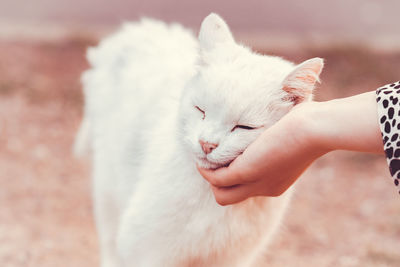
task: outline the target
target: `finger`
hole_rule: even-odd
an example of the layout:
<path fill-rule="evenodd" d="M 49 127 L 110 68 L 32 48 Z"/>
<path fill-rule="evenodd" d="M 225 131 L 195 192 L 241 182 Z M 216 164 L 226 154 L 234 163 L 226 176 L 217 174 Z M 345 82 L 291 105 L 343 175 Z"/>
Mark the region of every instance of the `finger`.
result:
<path fill-rule="evenodd" d="M 212 185 L 216 187 L 224 187 L 231 186 L 243 183 L 241 176 L 238 171 L 232 168 L 231 166 L 225 167 L 220 168 L 216 170 L 205 169 L 198 166 L 197 167 L 197 168 L 201 175 Z"/>
<path fill-rule="evenodd" d="M 237 185 L 226 187 L 218 187 L 212 186 L 212 189 L 216 200 L 218 204 L 222 205 L 222 206 L 234 204 L 242 201 L 246 199 L 250 196 L 251 196 L 252 189 L 252 185 L 250 184 L 239 184 L 241 185 Z"/>

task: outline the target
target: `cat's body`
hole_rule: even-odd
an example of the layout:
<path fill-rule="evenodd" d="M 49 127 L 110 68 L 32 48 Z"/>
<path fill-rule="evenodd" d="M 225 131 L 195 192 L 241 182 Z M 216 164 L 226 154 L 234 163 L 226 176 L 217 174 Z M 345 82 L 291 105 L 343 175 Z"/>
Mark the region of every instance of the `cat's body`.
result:
<path fill-rule="evenodd" d="M 198 173 L 196 165 L 215 168 L 228 164 L 244 150 L 260 133 L 286 113 L 293 105 L 293 100 L 310 98 L 307 90 L 313 87 L 320 70 L 305 75 L 316 78 L 299 95 L 288 91 L 298 91 L 295 85 L 305 85 L 307 81 L 293 82 L 299 72 L 293 64 L 279 58 L 256 55 L 245 48 L 235 44 L 225 23 L 217 16 L 212 14 L 203 22 L 199 43 L 189 32 L 177 25 L 170 26 L 150 20 L 128 25 L 118 33 L 102 42 L 99 47 L 89 51 L 88 57 L 92 67 L 83 77 L 86 98 L 85 117 L 78 141 L 80 147 L 86 134 L 93 151 L 93 181 L 96 222 L 100 238 L 103 267 L 122 266 L 126 267 L 191 266 L 250 266 L 262 253 L 281 220 L 289 201 L 290 191 L 277 198 L 256 197 L 232 206 L 221 206 L 216 203 L 209 185 Z M 199 140 L 217 145 L 206 153 Z M 249 125 L 256 129 L 234 128 L 238 123 Z"/>

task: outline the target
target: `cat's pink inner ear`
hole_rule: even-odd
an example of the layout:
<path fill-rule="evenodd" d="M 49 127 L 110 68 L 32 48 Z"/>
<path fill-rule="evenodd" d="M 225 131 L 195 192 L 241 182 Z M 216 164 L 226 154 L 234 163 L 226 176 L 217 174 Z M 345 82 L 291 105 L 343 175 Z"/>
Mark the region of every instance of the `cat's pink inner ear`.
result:
<path fill-rule="evenodd" d="M 288 94 L 287 98 L 295 104 L 297 104 L 312 98 L 312 93 L 315 86 L 315 83 L 319 81 L 319 76 L 322 70 L 324 64 L 322 58 L 314 58 L 306 61 L 300 64 L 287 76 L 283 82 L 283 90 L 287 92 Z"/>

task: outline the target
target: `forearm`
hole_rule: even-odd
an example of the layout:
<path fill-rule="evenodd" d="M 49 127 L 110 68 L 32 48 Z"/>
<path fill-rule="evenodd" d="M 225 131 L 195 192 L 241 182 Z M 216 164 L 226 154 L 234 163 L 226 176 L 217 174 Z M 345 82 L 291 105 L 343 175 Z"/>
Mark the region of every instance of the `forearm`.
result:
<path fill-rule="evenodd" d="M 378 120 L 375 91 L 356 95 L 351 97 L 323 102 L 312 102 L 309 108 L 314 118 L 310 118 L 310 128 L 316 142 L 328 151 L 337 150 L 347 150 L 376 153 L 383 153 L 383 145 Z"/>

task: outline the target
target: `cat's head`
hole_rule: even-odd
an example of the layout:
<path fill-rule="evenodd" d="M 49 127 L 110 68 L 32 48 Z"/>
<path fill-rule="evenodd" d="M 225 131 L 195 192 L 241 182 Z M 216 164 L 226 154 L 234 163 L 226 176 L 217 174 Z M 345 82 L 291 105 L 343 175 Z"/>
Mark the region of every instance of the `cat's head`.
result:
<path fill-rule="evenodd" d="M 241 154 L 248 145 L 263 131 L 277 121 L 295 105 L 301 102 L 310 100 L 316 82 L 323 67 L 323 60 L 319 58 L 310 59 L 296 66 L 292 63 L 277 57 L 261 55 L 253 52 L 249 49 L 236 43 L 226 23 L 217 14 L 211 14 L 203 20 L 199 35 L 199 60 L 197 73 L 186 86 L 181 103 L 180 116 L 181 138 L 195 158 L 196 163 L 200 166 L 206 168 L 217 168 L 228 164 Z"/>

